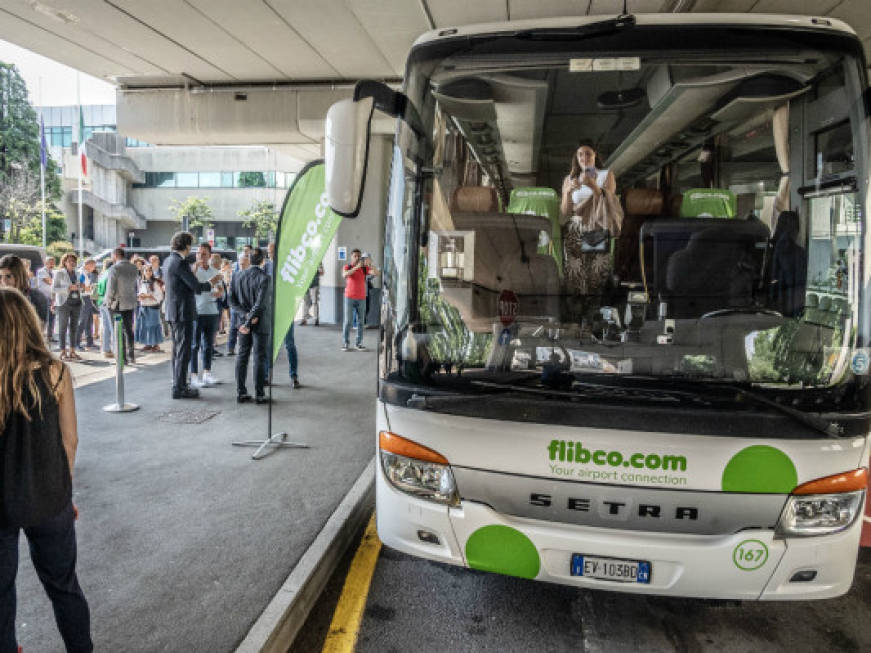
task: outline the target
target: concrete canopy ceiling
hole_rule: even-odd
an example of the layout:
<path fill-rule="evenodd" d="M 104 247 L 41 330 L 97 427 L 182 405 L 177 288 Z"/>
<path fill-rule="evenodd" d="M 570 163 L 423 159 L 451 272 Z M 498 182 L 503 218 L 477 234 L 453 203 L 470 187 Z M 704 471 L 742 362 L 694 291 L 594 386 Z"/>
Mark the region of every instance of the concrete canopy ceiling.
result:
<path fill-rule="evenodd" d="M 621 13 L 624 0 L 148 0 L 0 0 L 0 38 L 126 88 L 194 84 L 295 83 L 317 81 L 344 82 L 363 78 L 398 79 L 403 73 L 404 59 L 415 38 L 429 29 L 475 23 L 561 16 Z M 680 11 L 782 13 L 833 16 L 851 24 L 865 44 L 867 53 L 871 47 L 871 13 L 865 0 L 628 0 L 629 11 L 637 13 Z"/>
<path fill-rule="evenodd" d="M 155 143 L 181 143 L 187 136 L 152 141 L 160 126 L 142 131 L 126 118 L 122 98 L 160 88 L 192 89 L 251 86 L 263 87 L 305 86 L 322 89 L 325 97 L 350 88 L 344 85 L 365 77 L 397 82 L 403 74 L 405 58 L 414 40 L 427 30 L 477 23 L 578 15 L 621 14 L 622 0 L 0 0 L 0 38 L 112 83 L 119 88 L 119 128 L 126 128 L 128 134 Z M 628 10 L 633 13 L 676 12 L 735 12 L 803 14 L 834 17 L 850 23 L 871 55 L 871 13 L 865 0 L 628 0 Z M 311 158 L 318 148 L 317 125 L 306 125 L 302 119 L 281 135 L 280 128 L 271 144 L 303 148 L 294 153 L 301 159 Z M 212 129 L 208 138 L 193 137 L 193 144 L 234 144 L 245 134 L 220 140 L 221 129 Z"/>

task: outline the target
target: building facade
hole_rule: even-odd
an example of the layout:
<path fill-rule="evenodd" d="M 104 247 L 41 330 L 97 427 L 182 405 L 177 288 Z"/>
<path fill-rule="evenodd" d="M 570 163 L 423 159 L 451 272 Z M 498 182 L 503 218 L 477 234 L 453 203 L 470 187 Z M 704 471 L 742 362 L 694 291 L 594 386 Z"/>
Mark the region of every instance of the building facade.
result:
<path fill-rule="evenodd" d="M 75 141 L 79 119 L 79 107 L 35 107 L 45 122 L 47 144 L 53 157 L 61 166 L 64 211 L 71 239 L 78 249 L 78 233 L 84 234 L 84 250 L 93 253 L 122 244 L 147 247 L 168 245 L 172 234 L 181 228 L 170 206 L 192 196 L 205 198 L 213 212 L 215 246 L 236 249 L 253 241 L 253 230 L 244 227 L 240 213 L 260 201 L 270 201 L 280 211 L 287 190 L 304 163 L 276 149 L 262 146 L 154 146 L 116 133 L 115 105 L 83 106 L 88 169 L 82 177 L 82 225 L 79 229 L 79 200 L 78 179 L 80 159 Z M 371 137 L 366 189 L 359 218 L 342 221 L 323 259 L 325 273 L 321 280 L 320 321 L 328 324 L 342 321 L 344 284 L 342 268 L 347 262 L 347 253 L 355 247 L 372 253 L 375 265 L 380 268 L 384 241 L 383 223 L 392 154 L 391 139 L 381 136 Z M 376 325 L 379 319 L 380 280 L 376 279 L 367 324 Z M 196 230 L 195 236 L 205 241 L 203 230 Z"/>
<path fill-rule="evenodd" d="M 87 156 L 87 170 L 82 176 L 82 189 L 79 193 L 80 159 L 76 139 L 80 115 L 78 106 L 35 107 L 45 124 L 46 140 L 52 157 L 60 163 L 64 197 L 62 209 L 66 216 L 71 239 L 77 246 L 80 232 L 84 235 L 86 251 L 97 251 L 123 243 L 145 246 L 168 245 L 171 235 L 181 227 L 170 207 L 193 196 L 205 199 L 213 213 L 215 245 L 235 249 L 254 240 L 253 230 L 244 227 L 241 213 L 261 201 L 271 202 L 278 210 L 301 162 L 267 147 L 152 146 L 116 133 L 115 105 L 82 106 Z M 81 229 L 79 225 L 79 197 L 81 193 L 82 212 Z M 196 235 L 205 240 L 204 230 L 198 229 Z"/>

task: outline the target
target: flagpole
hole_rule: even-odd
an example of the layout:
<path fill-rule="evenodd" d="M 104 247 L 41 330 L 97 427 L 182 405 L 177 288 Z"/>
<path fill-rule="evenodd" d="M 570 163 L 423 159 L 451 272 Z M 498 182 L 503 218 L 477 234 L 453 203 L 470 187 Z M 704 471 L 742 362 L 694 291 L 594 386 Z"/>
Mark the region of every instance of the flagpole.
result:
<path fill-rule="evenodd" d="M 46 160 L 44 126 L 44 120 L 42 114 L 40 113 L 40 144 L 41 148 L 40 167 L 41 206 L 42 234 L 42 245 L 44 249 L 47 244 L 47 232 L 45 202 L 45 172 Z M 39 97 L 40 111 L 42 112 L 42 78 L 40 75 L 39 80 Z"/>
<path fill-rule="evenodd" d="M 82 110 L 80 94 L 80 74 L 77 70 L 76 78 L 77 90 L 77 102 L 79 110 L 78 135 L 77 151 L 76 155 L 78 171 L 78 223 L 79 245 L 79 257 L 81 261 L 84 257 L 83 211 L 82 199 L 83 191 L 82 185 L 83 183 L 83 175 L 81 163 L 81 154 L 80 150 L 83 145 L 82 140 Z"/>

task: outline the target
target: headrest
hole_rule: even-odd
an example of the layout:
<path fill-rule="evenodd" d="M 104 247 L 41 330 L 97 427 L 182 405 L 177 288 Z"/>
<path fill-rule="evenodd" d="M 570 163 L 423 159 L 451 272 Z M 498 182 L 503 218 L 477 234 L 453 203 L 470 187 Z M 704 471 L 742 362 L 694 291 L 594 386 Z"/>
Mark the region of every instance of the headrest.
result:
<path fill-rule="evenodd" d="M 492 212 L 496 211 L 498 207 L 497 196 L 495 188 L 479 186 L 461 186 L 456 188 L 453 194 L 451 204 L 451 210 L 461 212 Z"/>
<path fill-rule="evenodd" d="M 698 217 L 731 218 L 737 217 L 737 202 L 735 194 L 731 190 L 716 188 L 693 188 L 684 193 L 680 211 L 680 217 Z"/>
<path fill-rule="evenodd" d="M 657 189 L 636 188 L 625 191 L 625 207 L 627 215 L 661 215 L 663 206 L 663 196 L 661 191 Z"/>

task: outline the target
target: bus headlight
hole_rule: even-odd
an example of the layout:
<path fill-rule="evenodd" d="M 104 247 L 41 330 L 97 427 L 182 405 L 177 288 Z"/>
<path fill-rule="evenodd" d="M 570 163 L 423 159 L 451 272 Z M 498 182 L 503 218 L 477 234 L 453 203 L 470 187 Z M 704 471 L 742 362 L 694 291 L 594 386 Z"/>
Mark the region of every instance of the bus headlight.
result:
<path fill-rule="evenodd" d="M 796 487 L 792 492 L 781 514 L 776 531 L 778 537 L 812 536 L 830 534 L 843 530 L 852 525 L 861 512 L 867 485 L 867 468 L 861 468 L 813 480 Z"/>
<path fill-rule="evenodd" d="M 385 475 L 392 485 L 401 491 L 423 498 L 451 505 L 458 505 L 455 480 L 449 466 L 417 460 L 382 451 L 381 456 L 381 462 Z"/>
<path fill-rule="evenodd" d="M 861 509 L 864 490 L 855 492 L 821 495 L 791 496 L 784 508 L 777 531 L 782 536 L 811 536 L 835 533 L 850 526 L 857 517 Z"/>
<path fill-rule="evenodd" d="M 414 442 L 388 432 L 380 432 L 379 437 L 380 458 L 383 472 L 390 483 L 399 490 L 425 499 L 449 505 L 459 505 L 459 498 L 455 480 L 448 461 L 438 453 Z"/>

